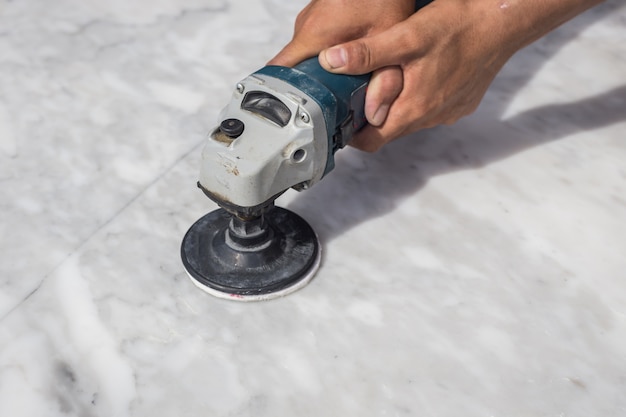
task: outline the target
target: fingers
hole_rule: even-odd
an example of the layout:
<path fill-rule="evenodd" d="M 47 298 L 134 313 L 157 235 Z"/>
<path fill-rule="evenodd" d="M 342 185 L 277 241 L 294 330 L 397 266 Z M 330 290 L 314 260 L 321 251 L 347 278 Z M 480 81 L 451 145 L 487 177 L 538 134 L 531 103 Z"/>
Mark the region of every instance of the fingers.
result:
<path fill-rule="evenodd" d="M 402 64 L 411 55 L 417 52 L 418 41 L 410 26 L 404 21 L 379 34 L 334 46 L 321 52 L 320 57 L 320 63 L 326 70 L 337 73 L 350 74 L 365 74 L 384 67 Z"/>
<path fill-rule="evenodd" d="M 349 145 L 362 151 L 369 152 L 375 152 L 381 148 L 386 142 L 386 140 L 381 133 L 380 129 L 370 125 L 367 125 L 362 129 L 358 132 L 355 135 Z"/>
<path fill-rule="evenodd" d="M 369 124 L 357 132 L 349 144 L 351 146 L 366 152 L 375 152 L 388 143 L 409 133 L 433 127 L 440 124 L 438 117 L 442 116 L 438 112 L 434 114 L 415 104 L 415 99 L 412 93 L 406 91 L 407 85 L 405 85 L 405 89 L 392 104 L 386 119 L 381 125 L 377 126 Z"/>
<path fill-rule="evenodd" d="M 365 115 L 370 125 L 377 126 L 382 125 L 385 121 L 391 105 L 401 92 L 403 87 L 403 75 L 400 67 L 394 66 L 389 66 L 373 72 L 368 86 L 365 103 Z"/>
<path fill-rule="evenodd" d="M 375 152 L 390 142 L 403 136 L 409 132 L 420 130 L 422 128 L 415 128 L 407 129 L 406 124 L 399 124 L 391 122 L 379 127 L 370 125 L 367 125 L 355 134 L 352 140 L 349 144 L 350 146 L 365 152 Z"/>

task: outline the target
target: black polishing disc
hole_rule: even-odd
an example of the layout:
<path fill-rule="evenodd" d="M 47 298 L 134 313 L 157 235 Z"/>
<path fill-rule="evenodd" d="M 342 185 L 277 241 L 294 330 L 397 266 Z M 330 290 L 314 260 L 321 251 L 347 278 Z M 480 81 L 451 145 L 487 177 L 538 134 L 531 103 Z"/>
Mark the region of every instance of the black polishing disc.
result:
<path fill-rule="evenodd" d="M 181 256 L 185 269 L 194 283 L 203 290 L 218 297 L 245 301 L 269 299 L 285 295 L 302 287 L 311 279 L 319 266 L 321 255 L 319 242 L 315 233 L 309 224 L 295 213 L 279 207 L 273 207 L 264 215 L 265 227 L 270 237 L 259 245 L 244 247 L 232 243 L 229 233 L 229 227 L 232 215 L 222 209 L 208 213 L 191 226 L 183 239 L 181 247 Z"/>

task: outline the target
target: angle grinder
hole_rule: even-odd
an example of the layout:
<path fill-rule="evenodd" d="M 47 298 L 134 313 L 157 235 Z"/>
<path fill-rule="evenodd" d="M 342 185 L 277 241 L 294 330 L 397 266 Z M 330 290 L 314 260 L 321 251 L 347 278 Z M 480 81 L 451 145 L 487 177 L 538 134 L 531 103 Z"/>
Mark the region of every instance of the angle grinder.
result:
<path fill-rule="evenodd" d="M 340 75 L 327 72 L 320 66 L 317 58 L 311 58 L 294 67 L 266 66 L 237 83 L 231 99 L 219 116 L 219 125 L 210 133 L 203 150 L 198 187 L 221 208 L 204 216 L 194 223 L 184 236 L 181 247 L 182 262 L 193 283 L 207 293 L 222 298 L 244 301 L 266 300 L 286 295 L 306 285 L 321 265 L 321 248 L 318 238 L 309 224 L 297 214 L 274 205 L 274 201 L 288 189 L 307 190 L 334 169 L 334 154 L 349 143 L 354 133 L 366 124 L 364 109 L 365 95 L 370 75 Z M 431 1 L 417 1 L 415 7 L 420 8 Z"/>

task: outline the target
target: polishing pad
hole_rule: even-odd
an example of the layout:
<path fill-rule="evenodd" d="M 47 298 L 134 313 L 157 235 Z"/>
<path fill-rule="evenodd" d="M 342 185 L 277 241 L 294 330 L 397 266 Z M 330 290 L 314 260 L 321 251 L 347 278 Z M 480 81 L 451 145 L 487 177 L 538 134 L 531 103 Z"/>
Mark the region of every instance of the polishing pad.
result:
<path fill-rule="evenodd" d="M 272 207 L 263 216 L 262 223 L 243 222 L 244 228 L 230 213 L 221 209 L 208 213 L 193 224 L 184 237 L 181 247 L 181 255 L 184 266 L 193 283 L 201 289 L 212 295 L 222 298 L 243 301 L 267 300 L 283 296 L 303 287 L 312 279 L 320 264 L 321 258 L 321 250 L 318 238 L 309 224 L 295 213 L 279 207 Z"/>

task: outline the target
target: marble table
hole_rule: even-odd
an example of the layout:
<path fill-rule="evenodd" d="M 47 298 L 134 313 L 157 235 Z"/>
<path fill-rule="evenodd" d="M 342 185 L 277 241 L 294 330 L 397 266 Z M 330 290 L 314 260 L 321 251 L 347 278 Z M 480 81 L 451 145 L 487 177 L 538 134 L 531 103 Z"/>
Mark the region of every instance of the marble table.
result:
<path fill-rule="evenodd" d="M 238 80 L 263 64 L 290 38 L 293 20 L 306 1 L 187 0 L 81 1 L 0 1 L 0 416 L 482 416 L 625 416 L 626 408 L 626 3 L 609 0 L 517 54 L 498 76 L 477 112 L 452 126 L 434 128 L 400 140 L 372 155 L 348 148 L 339 155 L 336 172 L 307 192 L 288 192 L 278 203 L 304 216 L 320 235 L 324 248 L 322 268 L 305 289 L 276 301 L 246 304 L 216 299 L 198 290 L 185 275 L 179 256 L 179 243 L 188 226 L 215 206 L 195 187 L 202 143 Z"/>

